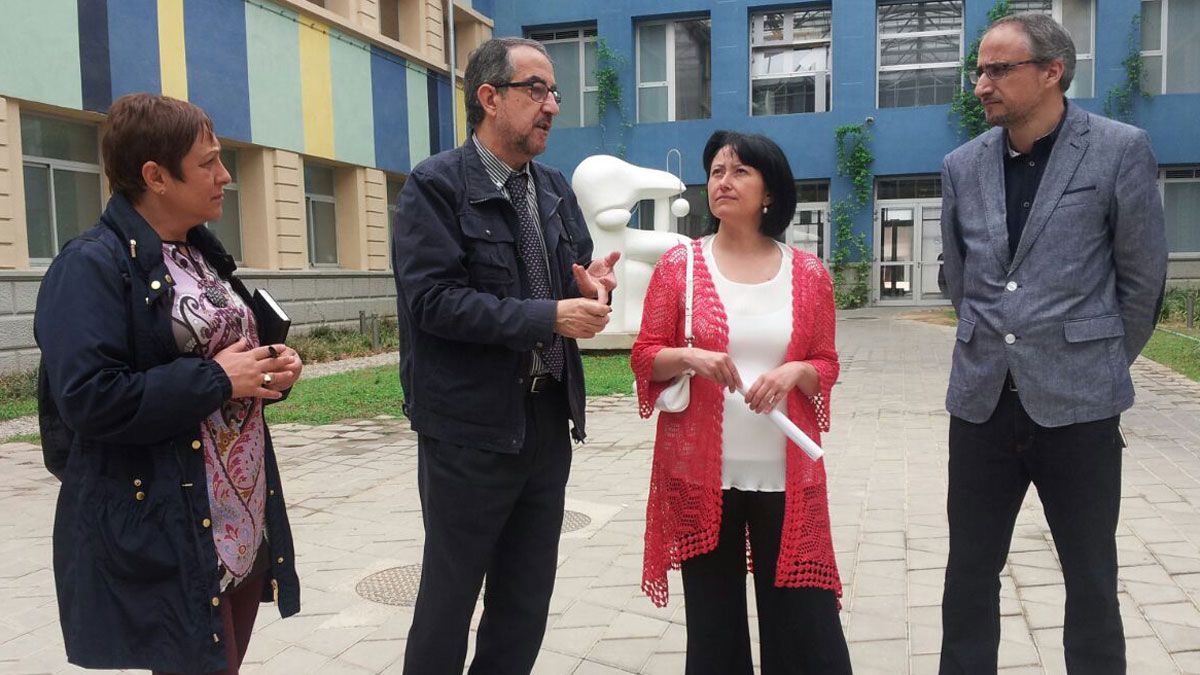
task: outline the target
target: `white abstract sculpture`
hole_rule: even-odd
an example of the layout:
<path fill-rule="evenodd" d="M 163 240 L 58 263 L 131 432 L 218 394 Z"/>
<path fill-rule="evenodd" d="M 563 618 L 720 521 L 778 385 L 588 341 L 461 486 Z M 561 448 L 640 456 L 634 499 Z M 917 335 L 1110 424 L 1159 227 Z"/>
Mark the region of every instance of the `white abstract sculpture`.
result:
<path fill-rule="evenodd" d="M 572 177 L 572 187 L 577 197 L 598 254 L 618 250 L 623 253 L 615 271 L 618 284 L 613 300 L 612 312 L 604 334 L 636 334 L 640 328 L 643 301 L 653 269 L 662 254 L 677 244 L 691 241 L 687 236 L 670 232 L 671 216 L 678 218 L 688 215 L 689 203 L 681 197 L 668 204 L 668 200 L 682 193 L 686 187 L 679 178 L 669 172 L 635 166 L 610 155 L 595 155 L 587 158 L 578 165 Z M 654 231 L 627 228 L 633 208 L 640 200 L 655 200 Z"/>

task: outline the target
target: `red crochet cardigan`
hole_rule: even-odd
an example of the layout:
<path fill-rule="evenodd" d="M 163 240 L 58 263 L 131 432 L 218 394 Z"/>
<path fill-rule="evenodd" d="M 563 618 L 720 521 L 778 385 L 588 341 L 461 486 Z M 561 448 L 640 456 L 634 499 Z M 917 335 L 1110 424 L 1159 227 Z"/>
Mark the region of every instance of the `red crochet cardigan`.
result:
<path fill-rule="evenodd" d="M 713 381 L 698 376 L 691 379 L 690 403 L 686 411 L 659 414 L 647 508 L 642 589 L 658 607 L 665 606 L 668 598 L 667 570 L 680 568 L 681 561 L 713 550 L 718 542 L 722 503 L 723 390 Z M 776 574 L 777 587 L 815 587 L 842 592 L 832 545 L 823 460 L 814 462 L 791 441 L 787 441 L 785 514 Z M 840 370 L 835 345 L 835 316 L 831 279 L 819 260 L 811 255 L 793 248 L 793 329 L 785 360 L 809 362 L 819 372 L 820 392 L 809 398 L 795 388 L 788 396 L 787 415 L 818 444 L 821 430 L 829 429 L 829 394 Z M 641 329 L 632 350 L 631 364 L 636 380 L 640 415 L 647 419 L 654 411 L 654 401 L 669 382 L 651 382 L 653 360 L 662 348 L 683 346 L 686 252 L 681 244 L 666 252 L 655 267 L 645 299 Z M 700 241 L 694 241 L 693 346 L 717 352 L 728 351 L 728 320 L 703 257 Z"/>

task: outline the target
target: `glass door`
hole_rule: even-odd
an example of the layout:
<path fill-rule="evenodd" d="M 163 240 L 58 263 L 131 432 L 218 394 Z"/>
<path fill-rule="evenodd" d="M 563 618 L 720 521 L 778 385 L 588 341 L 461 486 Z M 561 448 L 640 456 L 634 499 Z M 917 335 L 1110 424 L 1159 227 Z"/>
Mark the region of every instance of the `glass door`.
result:
<path fill-rule="evenodd" d="M 928 304 L 945 304 L 948 300 L 942 275 L 941 208 L 940 200 L 888 200 L 879 202 L 877 217 L 875 273 L 875 298 L 881 304 L 915 305 Z"/>

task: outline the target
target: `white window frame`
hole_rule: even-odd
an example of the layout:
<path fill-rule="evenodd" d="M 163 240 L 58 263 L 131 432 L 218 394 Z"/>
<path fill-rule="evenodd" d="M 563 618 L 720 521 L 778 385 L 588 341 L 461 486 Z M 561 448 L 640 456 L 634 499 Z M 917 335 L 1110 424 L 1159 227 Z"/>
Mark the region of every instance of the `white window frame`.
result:
<path fill-rule="evenodd" d="M 1149 92 L 1153 95 L 1162 95 L 1166 90 L 1167 59 L 1168 13 L 1169 0 L 1158 0 L 1160 8 L 1159 43 L 1159 48 L 1152 50 L 1140 49 L 1140 55 L 1144 63 L 1147 57 L 1160 57 L 1159 88 L 1156 92 Z M 1139 5 L 1139 11 L 1146 2 L 1143 0 Z M 1140 12 L 1139 16 L 1145 14 Z"/>
<path fill-rule="evenodd" d="M 223 187 L 223 191 L 232 191 L 238 194 L 238 198 L 239 210 L 237 228 L 239 258 L 235 258 L 235 262 L 242 263 L 241 256 L 244 256 L 243 245 L 243 237 L 241 221 L 241 202 L 238 182 L 232 179 L 232 171 L 231 174 L 231 181 Z M 222 149 L 226 152 L 232 153 L 234 161 L 236 164 L 239 149 L 235 147 L 227 147 Z M 207 228 L 212 229 L 213 221 L 208 221 L 204 224 Z M 229 248 L 226 242 L 222 241 L 223 248 Z M 228 165 L 224 165 L 228 171 Z"/>
<path fill-rule="evenodd" d="M 667 93 L 667 118 L 664 122 L 676 122 L 676 79 L 675 34 L 676 25 L 683 22 L 709 20 L 711 29 L 711 17 L 707 15 L 702 16 L 681 17 L 673 19 L 639 22 L 636 26 L 634 39 L 635 55 L 634 71 L 637 90 L 666 87 Z M 640 81 L 641 41 L 640 36 L 643 28 L 659 25 L 668 26 L 664 32 L 665 40 L 665 64 L 666 80 L 646 82 Z M 640 107 L 640 95 L 635 91 L 635 113 L 638 123 L 642 123 Z M 711 36 L 710 38 L 710 59 L 711 57 Z M 661 123 L 659 121 L 644 123 Z"/>
<path fill-rule="evenodd" d="M 312 203 L 325 203 L 333 206 L 335 215 L 334 229 L 335 233 L 334 244 L 334 257 L 340 261 L 340 254 L 337 243 L 337 224 L 336 219 L 337 201 L 336 196 L 337 168 L 324 165 L 314 165 L 314 167 L 330 171 L 333 178 L 335 196 L 309 192 L 306 186 L 304 191 L 305 203 L 305 211 L 308 241 L 308 261 L 311 268 L 340 268 L 340 262 L 330 263 L 319 263 L 315 262 L 316 253 L 315 222 Z M 301 177 L 303 181 L 303 168 Z"/>
<path fill-rule="evenodd" d="M 818 243 L 818 251 L 817 255 L 827 268 L 830 264 L 831 222 L 831 204 L 828 200 L 823 202 L 797 202 L 795 212 L 787 227 L 786 243 L 790 245 L 797 245 L 794 240 L 794 229 L 803 225 L 797 222 L 797 217 L 800 211 L 816 211 L 822 213 L 821 232 L 821 239 Z"/>
<path fill-rule="evenodd" d="M 674 27 L 676 22 L 672 20 L 643 22 L 637 25 L 635 33 L 635 68 L 636 88 L 639 92 L 643 89 L 656 88 L 667 88 L 667 122 L 676 121 L 675 88 L 675 48 Z M 660 81 L 643 82 L 640 78 L 641 44 L 640 36 L 643 29 L 649 27 L 659 25 L 668 26 L 664 32 L 665 40 L 665 68 L 666 80 Z M 636 114 L 638 122 L 642 123 L 640 107 L 640 94 L 635 94 Z"/>
<path fill-rule="evenodd" d="M 1077 53 L 1075 74 L 1079 73 L 1081 62 L 1087 62 L 1092 74 L 1092 91 L 1086 96 L 1081 97 L 1072 92 L 1077 82 L 1077 78 L 1073 81 L 1070 89 L 1065 93 L 1072 98 L 1095 98 L 1095 79 L 1096 75 L 1094 53 L 1096 41 L 1096 25 L 1097 21 L 1096 12 L 1096 0 L 1089 0 L 1089 16 L 1090 20 L 1089 29 L 1090 33 L 1089 42 L 1092 46 L 1092 50 L 1086 53 Z M 1050 0 L 1051 4 L 1050 16 L 1061 25 L 1063 25 L 1063 0 Z"/>
<path fill-rule="evenodd" d="M 832 111 L 832 86 L 826 101 L 825 83 L 831 81 L 833 68 L 832 31 L 829 38 L 824 40 L 794 40 L 794 14 L 801 11 L 824 10 L 830 12 L 832 24 L 832 5 L 826 6 L 796 7 L 779 10 L 760 11 L 751 15 L 750 24 L 750 60 L 748 64 L 751 83 L 748 104 L 748 114 L 754 117 L 753 106 L 754 89 L 753 84 L 755 80 L 798 80 L 810 77 L 814 79 L 816 98 L 813 113 Z M 770 75 L 755 76 L 753 72 L 753 57 L 756 49 L 761 50 L 776 48 L 815 48 L 824 45 L 830 50 L 826 70 L 800 73 L 794 73 L 790 76 Z M 763 37 L 763 28 L 766 15 L 781 13 L 793 20 L 784 22 L 784 37 L 780 42 L 766 41 Z M 774 115 L 766 114 L 759 117 L 769 117 Z"/>
<path fill-rule="evenodd" d="M 881 73 L 888 72 L 947 69 L 954 68 L 961 73 L 963 63 L 964 37 L 963 25 L 965 21 L 965 0 L 958 0 L 960 5 L 960 24 L 957 30 L 920 31 L 909 33 L 884 33 L 880 24 L 879 10 L 884 6 L 899 4 L 922 4 L 929 2 L 955 0 L 907 0 L 903 2 L 877 2 L 875 7 L 876 21 L 876 60 L 875 107 L 880 109 L 879 100 L 880 89 L 879 82 Z M 958 60 L 954 62 L 942 62 L 923 64 L 906 64 L 882 66 L 882 47 L 884 39 L 908 39 L 930 37 L 940 37 L 958 35 L 959 49 Z"/>
<path fill-rule="evenodd" d="M 1187 166 L 1160 167 L 1159 176 L 1157 183 L 1160 194 L 1160 200 L 1165 206 L 1165 189 L 1167 183 L 1200 183 L 1200 165 L 1190 165 Z M 1169 260 L 1200 260 L 1200 251 L 1191 252 L 1184 251 L 1182 252 L 1169 252 Z M 1191 176 L 1183 175 L 1190 172 Z M 1177 176 L 1169 177 L 1173 173 Z"/>
<path fill-rule="evenodd" d="M 102 171 L 100 165 L 88 163 L 29 155 L 22 155 L 22 187 L 24 183 L 23 169 L 27 165 L 42 167 L 49 170 L 49 182 L 50 235 L 54 255 L 61 251 L 62 246 L 65 242 L 58 242 L 58 227 L 57 202 L 55 193 L 54 174 L 55 170 L 62 170 L 95 175 L 99 183 Z M 39 266 L 48 265 L 54 258 L 35 257 L 30 256 L 30 264 Z M 103 198 L 103 190 L 99 190 L 102 199 L 98 205 L 99 213 L 103 212 L 104 205 Z"/>
<path fill-rule="evenodd" d="M 578 127 L 587 127 L 587 98 L 586 94 L 599 92 L 598 86 L 586 84 L 588 73 L 586 67 L 586 45 L 598 43 L 598 32 L 595 24 L 576 28 L 564 29 L 551 29 L 535 31 L 529 31 L 527 37 L 545 45 L 570 43 L 574 42 L 578 44 L 577 52 L 579 67 L 579 79 L 578 83 L 579 99 L 579 122 Z"/>

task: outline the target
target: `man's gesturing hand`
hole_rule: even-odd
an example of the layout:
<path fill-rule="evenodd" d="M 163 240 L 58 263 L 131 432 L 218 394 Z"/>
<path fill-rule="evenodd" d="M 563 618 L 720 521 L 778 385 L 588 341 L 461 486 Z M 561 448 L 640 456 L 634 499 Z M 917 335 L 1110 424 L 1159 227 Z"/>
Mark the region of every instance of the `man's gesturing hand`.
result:
<path fill-rule="evenodd" d="M 611 309 L 608 305 L 593 299 L 583 298 L 573 298 L 558 301 L 555 321 L 554 332 L 569 338 L 592 338 L 606 326 Z"/>

